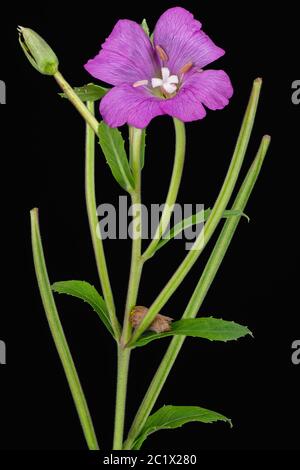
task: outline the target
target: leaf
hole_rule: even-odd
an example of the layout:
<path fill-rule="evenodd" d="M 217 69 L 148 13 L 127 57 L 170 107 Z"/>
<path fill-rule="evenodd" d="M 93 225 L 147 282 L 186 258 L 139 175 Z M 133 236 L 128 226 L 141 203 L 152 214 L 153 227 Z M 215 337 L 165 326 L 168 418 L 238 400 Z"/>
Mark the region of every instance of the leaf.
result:
<path fill-rule="evenodd" d="M 83 102 L 90 101 L 97 101 L 101 99 L 109 90 L 110 89 L 91 83 L 80 87 L 75 87 L 74 90 L 77 95 Z M 59 93 L 59 95 L 63 98 L 68 98 L 66 94 L 64 93 Z"/>
<path fill-rule="evenodd" d="M 216 412 L 196 406 L 176 406 L 166 405 L 161 408 L 152 415 L 149 416 L 141 432 L 133 444 L 132 450 L 139 450 L 147 437 L 154 432 L 164 429 L 174 429 L 180 427 L 185 424 L 191 422 L 212 423 L 218 421 L 228 422 L 232 428 L 231 420 Z"/>
<path fill-rule="evenodd" d="M 124 140 L 120 131 L 116 128 L 111 128 L 102 121 L 99 125 L 99 143 L 114 177 L 121 187 L 127 191 L 133 190 L 134 185 L 134 180 L 130 168 L 124 146 Z"/>
<path fill-rule="evenodd" d="M 176 224 L 170 231 L 163 235 L 163 238 L 159 242 L 156 248 L 156 251 L 166 244 L 168 241 L 186 229 L 194 225 L 205 222 L 208 218 L 211 212 L 211 208 L 204 210 L 202 209 L 196 213 L 184 219 Z M 227 218 L 235 216 L 242 216 L 246 217 L 249 223 L 249 217 L 240 210 L 225 210 L 223 214 L 223 218 Z"/>
<path fill-rule="evenodd" d="M 169 336 L 180 335 L 196 337 L 207 339 L 211 341 L 225 341 L 236 340 L 248 334 L 253 336 L 250 330 L 245 326 L 236 323 L 232 321 L 228 321 L 211 317 L 200 317 L 202 318 L 185 319 L 174 322 L 171 330 L 163 333 L 148 332 L 141 336 L 133 346 L 134 347 L 143 346 L 154 340 L 163 338 Z"/>
<path fill-rule="evenodd" d="M 150 32 L 146 19 L 142 19 L 144 20 L 142 21 L 141 26 L 148 37 L 150 36 Z"/>
<path fill-rule="evenodd" d="M 62 294 L 66 294 L 71 296 L 76 297 L 88 303 L 98 315 L 101 320 L 104 324 L 113 337 L 114 335 L 106 305 L 104 300 L 95 288 L 89 283 L 85 281 L 77 280 L 71 280 L 69 281 L 65 281 L 55 282 L 51 287 L 54 292 Z"/>

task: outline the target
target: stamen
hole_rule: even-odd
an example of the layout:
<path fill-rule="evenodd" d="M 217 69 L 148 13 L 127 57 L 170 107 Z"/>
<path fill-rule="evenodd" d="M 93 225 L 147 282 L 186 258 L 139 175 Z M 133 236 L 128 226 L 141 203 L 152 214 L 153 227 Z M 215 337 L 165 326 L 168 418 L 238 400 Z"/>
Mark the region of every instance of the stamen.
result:
<path fill-rule="evenodd" d="M 131 86 L 135 87 L 138 87 L 146 85 L 148 85 L 148 80 L 140 80 L 136 82 Z"/>
<path fill-rule="evenodd" d="M 156 45 L 156 50 L 160 58 L 163 62 L 167 62 L 169 60 L 168 56 L 162 47 L 158 45 Z"/>
<path fill-rule="evenodd" d="M 183 66 L 180 70 L 179 73 L 182 74 L 183 74 L 189 71 L 193 65 L 193 63 L 191 62 L 189 62 Z"/>

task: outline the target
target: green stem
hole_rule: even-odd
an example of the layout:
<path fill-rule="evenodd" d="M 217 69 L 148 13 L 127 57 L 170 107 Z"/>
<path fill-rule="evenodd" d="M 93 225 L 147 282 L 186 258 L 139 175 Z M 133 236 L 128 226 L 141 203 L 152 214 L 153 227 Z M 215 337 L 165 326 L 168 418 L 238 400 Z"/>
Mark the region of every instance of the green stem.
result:
<path fill-rule="evenodd" d="M 113 329 L 116 340 L 119 341 L 121 333 L 121 328 L 116 315 L 115 306 L 107 268 L 106 260 L 101 235 L 101 231 L 99 230 L 97 235 L 97 228 L 98 224 L 95 185 L 95 135 L 93 130 L 88 123 L 86 126 L 86 149 L 85 172 L 85 185 L 86 203 L 90 230 L 97 268 L 100 281 L 105 301 L 110 317 L 111 324 Z M 92 117 L 94 114 L 94 102 L 87 102 L 87 108 Z"/>
<path fill-rule="evenodd" d="M 131 128 L 130 136 L 131 156 L 131 164 L 135 185 L 135 187 L 131 194 L 131 200 L 132 204 L 135 208 L 134 218 L 133 223 L 131 263 L 128 289 L 123 327 L 121 343 L 124 346 L 129 339 L 131 334 L 130 313 L 136 302 L 143 265 L 143 260 L 141 259 L 142 237 L 142 217 L 140 205 L 141 203 L 141 167 L 140 163 L 141 149 L 141 129 Z"/>
<path fill-rule="evenodd" d="M 124 347 L 131 335 L 130 313 L 136 303 L 143 264 L 141 257 L 142 234 L 141 199 L 141 142 L 142 130 L 135 128 L 131 128 L 130 132 L 131 162 L 132 170 L 134 178 L 135 187 L 131 194 L 132 205 L 135 205 L 134 219 L 132 225 L 133 229 L 132 238 L 132 249 L 130 273 L 123 328 L 120 344 L 118 347 L 118 367 L 115 415 L 114 438 L 113 449 L 118 450 L 122 449 L 123 443 L 124 426 L 126 402 L 127 386 L 130 357 L 130 350 Z"/>
<path fill-rule="evenodd" d="M 128 376 L 130 360 L 130 351 L 128 348 L 124 349 L 120 344 L 118 347 L 118 361 L 117 365 L 118 369 L 117 376 L 117 388 L 116 395 L 115 416 L 114 429 L 113 450 L 122 450 L 123 446 L 124 425 L 125 419 L 126 402 L 127 388 Z"/>
<path fill-rule="evenodd" d="M 123 448 L 126 449 L 131 449 L 135 440 L 139 435 L 146 421 L 152 410 L 173 365 L 179 353 L 186 336 L 175 336 L 172 340 L 158 369 L 150 385 L 135 417 Z M 186 308 L 182 318 L 192 318 L 196 317 L 199 310 L 222 262 L 238 225 L 240 217 L 232 217 L 226 221 L 195 290 Z M 261 169 L 270 141 L 270 136 L 264 136 L 257 155 L 249 170 L 247 175 L 232 206 L 232 210 L 237 210 L 244 211 L 245 207 L 253 189 Z"/>
<path fill-rule="evenodd" d="M 176 137 L 176 144 L 174 164 L 169 189 L 161 218 L 153 239 L 141 257 L 145 260 L 144 261 L 152 257 L 156 250 L 157 246 L 169 223 L 177 197 L 182 175 L 184 163 L 186 140 L 184 123 L 174 117 L 174 122 Z"/>
<path fill-rule="evenodd" d="M 52 336 L 66 375 L 67 380 L 72 394 L 88 447 L 91 450 L 99 450 L 98 444 L 90 414 L 75 366 L 64 333 L 59 317 L 51 289 L 44 256 L 38 221 L 38 209 L 32 209 L 30 213 L 31 219 L 31 224 L 32 246 L 35 269 L 40 292 Z"/>
<path fill-rule="evenodd" d="M 58 70 L 54 75 L 54 77 L 60 87 L 77 110 L 94 131 L 97 136 L 99 124 L 92 113 L 90 112 L 82 101 L 77 95 L 73 89 L 65 79 Z"/>
<path fill-rule="evenodd" d="M 234 189 L 246 151 L 253 126 L 259 97 L 262 82 L 261 79 L 255 79 L 252 91 L 234 153 L 224 182 L 204 229 L 197 238 L 190 251 L 176 271 L 151 306 L 147 314 L 133 334 L 128 345 L 130 347 L 150 325 L 156 316 L 166 303 L 178 287 L 193 266 L 212 236 L 223 215 Z"/>

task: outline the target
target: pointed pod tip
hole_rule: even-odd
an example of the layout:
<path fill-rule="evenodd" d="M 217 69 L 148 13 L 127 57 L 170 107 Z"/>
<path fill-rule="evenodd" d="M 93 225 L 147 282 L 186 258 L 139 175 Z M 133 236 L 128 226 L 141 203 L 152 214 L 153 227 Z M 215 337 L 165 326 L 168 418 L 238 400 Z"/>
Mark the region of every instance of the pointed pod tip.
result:
<path fill-rule="evenodd" d="M 254 82 L 256 84 L 260 84 L 261 85 L 263 81 L 264 80 L 260 77 L 259 77 L 255 79 Z"/>
<path fill-rule="evenodd" d="M 39 209 L 36 207 L 35 207 L 30 210 L 30 214 L 35 215 L 39 216 L 38 215 L 39 213 Z"/>
<path fill-rule="evenodd" d="M 264 153 L 265 155 L 270 145 L 271 141 L 271 136 L 267 134 L 263 136 L 261 144 L 263 146 L 264 150 Z"/>

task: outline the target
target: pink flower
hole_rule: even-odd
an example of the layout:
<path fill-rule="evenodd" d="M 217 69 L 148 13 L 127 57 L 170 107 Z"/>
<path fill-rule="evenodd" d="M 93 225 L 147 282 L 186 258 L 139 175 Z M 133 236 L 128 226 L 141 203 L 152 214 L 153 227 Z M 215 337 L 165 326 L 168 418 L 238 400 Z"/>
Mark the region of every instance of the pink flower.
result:
<path fill-rule="evenodd" d="M 85 68 L 94 77 L 115 86 L 101 99 L 100 111 L 105 122 L 111 127 L 119 127 L 126 123 L 137 128 L 145 128 L 155 116 L 167 114 L 186 122 L 204 118 L 206 114 L 204 106 L 213 110 L 225 108 L 234 92 L 228 75 L 222 70 L 203 70 L 203 68 L 223 55 L 225 51 L 216 46 L 201 29 L 201 23 L 194 19 L 191 13 L 179 6 L 168 10 L 159 18 L 154 31 L 153 44 L 140 25 L 130 20 L 119 20 L 110 35 L 106 40 L 97 56 L 86 63 Z"/>

